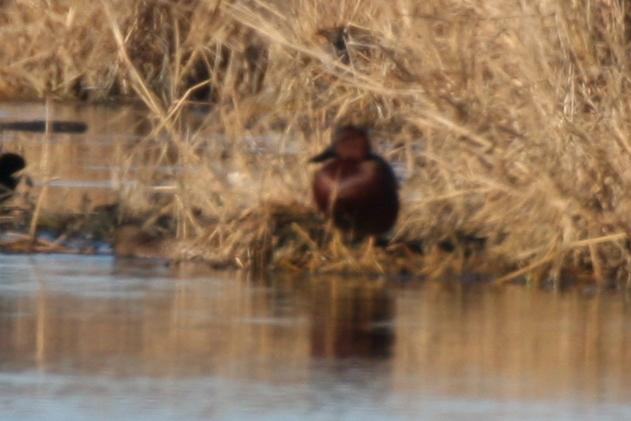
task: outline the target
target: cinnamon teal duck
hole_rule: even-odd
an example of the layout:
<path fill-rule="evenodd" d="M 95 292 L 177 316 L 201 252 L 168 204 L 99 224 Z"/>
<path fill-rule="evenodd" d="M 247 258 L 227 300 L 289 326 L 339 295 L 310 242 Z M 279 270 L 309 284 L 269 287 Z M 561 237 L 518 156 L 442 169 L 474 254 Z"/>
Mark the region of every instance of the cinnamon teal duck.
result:
<path fill-rule="evenodd" d="M 311 158 L 310 163 L 325 163 L 314 175 L 312 187 L 315 200 L 319 210 L 332 219 L 337 227 L 352 234 L 353 238 L 361 238 L 367 236 L 381 236 L 391 229 L 395 224 L 399 210 L 398 184 L 392 167 L 380 156 L 372 152 L 369 136 L 365 129 L 357 126 L 343 126 L 334 131 L 331 145 L 319 154 Z"/>

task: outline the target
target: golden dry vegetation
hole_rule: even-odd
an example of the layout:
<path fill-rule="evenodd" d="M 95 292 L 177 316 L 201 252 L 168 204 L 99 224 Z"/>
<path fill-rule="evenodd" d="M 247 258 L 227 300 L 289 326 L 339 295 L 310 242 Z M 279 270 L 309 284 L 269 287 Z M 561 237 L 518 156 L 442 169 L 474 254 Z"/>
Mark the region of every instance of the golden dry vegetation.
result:
<path fill-rule="evenodd" d="M 144 190 L 122 192 L 123 207 L 136 214 L 149 211 L 174 217 L 178 257 L 204 257 L 245 266 L 274 266 L 331 270 L 363 269 L 420 271 L 437 275 L 470 267 L 501 274 L 499 281 L 522 275 L 558 280 L 568 273 L 586 273 L 600 283 L 629 284 L 631 252 L 627 239 L 631 217 L 631 121 L 629 117 L 629 6 L 622 0 L 505 1 L 401 0 L 384 1 L 256 0 L 105 0 L 96 2 L 3 0 L 0 4 L 3 44 L 0 54 L 0 96 L 6 99 L 37 97 L 90 100 L 139 98 L 149 111 L 149 135 L 127 158 L 145 159 L 149 148 L 156 171 L 147 175 L 147 183 L 167 179 L 176 183 L 176 190 L 159 196 Z M 306 158 L 327 142 L 331 127 L 340 122 L 366 123 L 373 127 L 378 150 L 404 170 L 402 189 L 403 208 L 390 248 L 348 247 L 332 235 L 311 208 Z M 419 258 L 405 244 L 422 239 L 426 254 Z M 187 118 L 191 104 L 209 104 L 206 113 Z M 456 247 L 452 253 L 431 252 L 447 239 Z M 261 139 L 276 139 L 268 154 L 257 150 Z M 470 249 L 469 239 L 486 238 L 483 251 Z M 166 162 L 195 170 L 157 171 Z"/>

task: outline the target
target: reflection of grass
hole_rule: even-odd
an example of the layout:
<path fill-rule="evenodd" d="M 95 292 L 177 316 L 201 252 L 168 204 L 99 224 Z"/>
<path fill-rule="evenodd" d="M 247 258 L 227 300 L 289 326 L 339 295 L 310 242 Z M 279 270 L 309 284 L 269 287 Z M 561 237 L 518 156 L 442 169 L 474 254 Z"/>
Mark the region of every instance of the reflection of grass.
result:
<path fill-rule="evenodd" d="M 165 139 L 151 161 L 145 179 L 148 184 L 167 179 L 177 184 L 174 194 L 156 200 L 156 193 L 122 192 L 126 206 L 136 212 L 151 210 L 175 218 L 174 236 L 187 245 L 181 255 L 211 255 L 246 265 L 274 256 L 289 255 L 286 264 L 303 268 L 328 267 L 345 260 L 352 269 L 358 261 L 321 240 L 310 224 L 318 222 L 310 209 L 291 207 L 291 218 L 278 215 L 278 203 L 309 203 L 306 157 L 327 141 L 328 129 L 337 122 L 369 122 L 377 129 L 378 150 L 404 165 L 407 177 L 402 187 L 403 211 L 395 231 L 397 239 L 423 239 L 427 250 L 447 240 L 470 235 L 486 237 L 485 252 L 490 261 L 503 261 L 502 270 L 556 279 L 569 267 L 591 272 L 597 281 L 624 280 L 630 274 L 631 254 L 625 236 L 631 222 L 629 121 L 628 40 L 625 24 L 631 11 L 602 6 L 600 2 L 526 2 L 517 8 L 513 3 L 485 1 L 465 5 L 455 1 L 334 2 L 265 0 L 257 2 L 192 0 L 176 2 L 118 0 L 109 2 L 56 2 L 50 6 L 20 2 L 5 3 L 0 12 L 6 34 L 14 39 L 0 51 L 0 92 L 4 97 L 52 95 L 99 99 L 133 94 L 146 104 L 153 118 L 151 139 Z M 192 99 L 213 103 L 207 115 L 192 128 L 182 126 L 182 110 Z M 250 152 L 250 136 L 274 132 L 282 139 L 268 156 Z M 166 162 L 175 162 L 188 170 L 165 174 L 156 170 Z M 373 258 L 371 267 L 388 271 L 392 266 Z M 471 262 L 468 252 L 457 249 L 451 255 Z M 147 153 L 140 144 L 129 161 Z M 371 262 L 360 246 L 357 259 Z M 291 241 L 279 235 L 275 228 L 290 234 Z M 298 148 L 298 155 L 283 155 L 291 148 Z M 445 262 L 440 257 L 431 270 Z"/>

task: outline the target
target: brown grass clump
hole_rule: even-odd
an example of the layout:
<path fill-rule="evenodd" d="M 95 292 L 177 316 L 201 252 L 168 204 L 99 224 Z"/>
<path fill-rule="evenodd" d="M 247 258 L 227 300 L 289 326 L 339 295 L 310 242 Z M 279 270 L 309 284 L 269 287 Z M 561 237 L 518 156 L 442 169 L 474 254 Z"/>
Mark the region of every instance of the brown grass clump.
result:
<path fill-rule="evenodd" d="M 328 128 L 339 122 L 369 122 L 376 130 L 377 148 L 390 160 L 399 162 L 405 173 L 401 192 L 404 209 L 394 234 L 395 240 L 424 240 L 426 250 L 433 250 L 448 239 L 484 237 L 487 261 L 501 262 L 502 280 L 521 275 L 535 275 L 534 279 L 557 279 L 570 268 L 591 273 L 597 282 L 629 283 L 631 252 L 627 239 L 631 218 L 631 132 L 629 83 L 629 5 L 618 0 L 505 2 L 489 1 L 413 0 L 373 1 L 266 0 L 250 1 L 190 0 L 174 2 L 155 0 L 77 2 L 68 0 L 51 3 L 14 0 L 2 3 L 0 18 L 5 36 L 11 39 L 0 52 L 0 94 L 7 99 L 17 96 L 51 96 L 101 99 L 122 96 L 138 96 L 149 108 L 155 124 L 148 142 L 160 135 L 162 152 L 154 165 L 175 162 L 187 170 L 155 174 L 177 183 L 169 198 L 156 202 L 155 196 L 125 191 L 123 197 L 145 198 L 128 206 L 158 207 L 177 221 L 174 235 L 199 254 L 210 253 L 242 265 L 274 264 L 322 270 L 332 261 L 358 263 L 321 238 L 308 221 L 317 220 L 310 209 L 292 206 L 291 222 L 280 223 L 286 215 L 270 202 L 309 204 L 307 156 L 327 141 Z M 184 125 L 186 104 L 200 100 L 213 105 L 194 125 Z M 286 243 L 276 229 L 292 231 L 292 242 Z M 373 268 L 390 269 L 373 256 Z"/>

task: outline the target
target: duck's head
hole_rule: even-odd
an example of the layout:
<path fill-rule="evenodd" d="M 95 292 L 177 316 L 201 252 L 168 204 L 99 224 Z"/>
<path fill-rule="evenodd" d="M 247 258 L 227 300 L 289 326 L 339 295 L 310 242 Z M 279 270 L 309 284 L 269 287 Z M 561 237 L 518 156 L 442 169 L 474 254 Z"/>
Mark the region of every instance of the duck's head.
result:
<path fill-rule="evenodd" d="M 370 142 L 367 130 L 361 127 L 348 125 L 337 128 L 332 137 L 332 141 L 331 145 L 319 154 L 311 158 L 309 162 L 322 162 L 326 160 L 336 158 L 338 159 L 362 161 L 369 157 L 371 150 Z"/>

